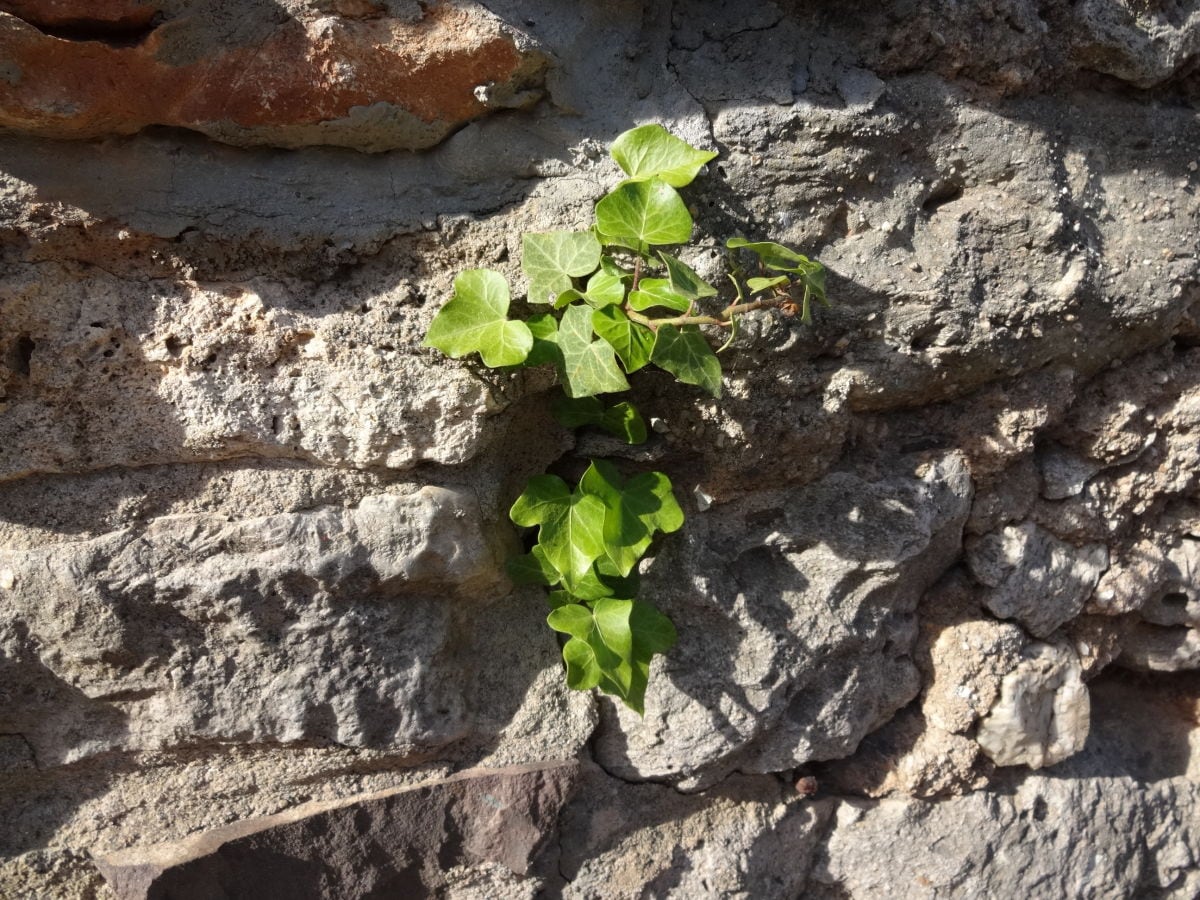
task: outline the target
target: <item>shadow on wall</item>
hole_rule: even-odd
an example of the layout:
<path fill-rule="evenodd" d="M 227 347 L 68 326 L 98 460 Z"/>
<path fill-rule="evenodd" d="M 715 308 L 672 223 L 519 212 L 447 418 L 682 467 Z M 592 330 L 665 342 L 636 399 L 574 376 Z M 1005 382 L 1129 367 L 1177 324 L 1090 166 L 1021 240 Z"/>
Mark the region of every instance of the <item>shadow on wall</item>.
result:
<path fill-rule="evenodd" d="M 1091 702 L 1091 727 L 1086 745 L 1080 753 L 1047 770 L 1047 774 L 1063 779 L 1096 778 L 1132 778 L 1139 782 L 1149 783 L 1172 778 L 1197 778 L 1200 759 L 1196 752 L 1197 728 L 1200 724 L 1200 672 L 1139 673 L 1113 666 L 1089 683 Z"/>

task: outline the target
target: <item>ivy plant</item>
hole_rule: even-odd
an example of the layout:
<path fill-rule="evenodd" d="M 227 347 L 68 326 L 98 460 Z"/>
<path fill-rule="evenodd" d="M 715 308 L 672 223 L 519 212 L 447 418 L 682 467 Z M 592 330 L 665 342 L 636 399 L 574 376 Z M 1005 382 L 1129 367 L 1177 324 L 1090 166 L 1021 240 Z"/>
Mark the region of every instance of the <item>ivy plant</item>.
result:
<path fill-rule="evenodd" d="M 675 248 L 692 240 L 693 219 L 679 189 L 687 186 L 717 154 L 693 147 L 655 124 L 625 131 L 613 144 L 610 153 L 626 177 L 596 203 L 594 224 L 586 230 L 524 234 L 520 267 L 527 281 L 525 306 L 533 312 L 523 319 L 511 317 L 509 284 L 498 271 L 471 269 L 456 276 L 453 295 L 433 319 L 424 343 L 456 359 L 477 352 L 488 367 L 554 366 L 563 393 L 551 401 L 551 413 L 565 428 L 598 427 L 633 445 L 647 440 L 644 418 L 628 400 L 607 405 L 600 397 L 629 390 L 628 376 L 651 365 L 718 398 L 723 387 L 719 354 L 730 346 L 740 316 L 761 309 L 775 309 L 810 323 L 812 300 L 826 305 L 824 266 L 778 243 L 734 237 L 726 241 L 730 261 L 726 296 L 687 264 Z M 650 471 L 625 476 L 611 461 L 593 460 L 574 488 L 550 473 L 533 477 L 509 510 L 514 524 L 538 531 L 531 551 L 509 562 L 512 580 L 549 588 L 549 627 L 562 635 L 567 684 L 580 691 L 598 687 L 641 714 L 652 656 L 668 652 L 677 639 L 673 623 L 638 594 L 638 565 L 658 535 L 678 531 L 685 519 L 666 474 Z M 710 334 L 729 333 L 720 350 L 713 351 Z"/>

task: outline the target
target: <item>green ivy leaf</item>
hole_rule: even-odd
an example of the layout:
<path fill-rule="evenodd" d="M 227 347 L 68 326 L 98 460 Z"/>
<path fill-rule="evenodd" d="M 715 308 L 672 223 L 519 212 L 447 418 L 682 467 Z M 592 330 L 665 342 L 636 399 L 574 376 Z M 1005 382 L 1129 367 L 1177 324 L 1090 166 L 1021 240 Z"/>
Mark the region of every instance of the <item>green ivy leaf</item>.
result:
<path fill-rule="evenodd" d="M 561 294 L 574 288 L 572 278 L 585 276 L 596 270 L 600 262 L 601 246 L 593 232 L 559 232 L 524 234 L 522 246 L 522 269 L 529 281 L 528 301 L 532 303 L 557 303 Z"/>
<path fill-rule="evenodd" d="M 599 425 L 604 416 L 605 410 L 604 403 L 594 396 L 579 398 L 572 398 L 564 394 L 560 394 L 555 396 L 551 402 L 551 413 L 556 420 L 566 428 L 574 429 L 579 427 Z"/>
<path fill-rule="evenodd" d="M 691 301 L 718 295 L 717 289 L 705 281 L 690 267 L 675 257 L 660 251 L 658 255 L 662 258 L 668 272 L 668 278 L 673 291 Z"/>
<path fill-rule="evenodd" d="M 578 602 L 577 598 L 573 597 L 565 590 L 553 590 L 548 593 L 546 600 L 552 610 L 565 605 Z"/>
<path fill-rule="evenodd" d="M 640 444 L 646 441 L 647 437 L 646 424 L 637 409 L 630 402 L 621 402 L 606 410 L 603 419 L 599 424 L 601 428 L 622 439 L 629 444 Z"/>
<path fill-rule="evenodd" d="M 826 270 L 822 264 L 779 244 L 772 242 L 751 242 L 739 237 L 729 239 L 726 246 L 733 250 L 745 249 L 757 255 L 766 267 L 773 270 L 791 273 L 798 276 L 804 285 L 801 321 L 808 323 L 812 321 L 810 300 L 815 299 L 824 306 L 829 305 L 826 295 Z M 762 282 L 767 279 L 748 279 L 748 286 L 757 281 Z"/>
<path fill-rule="evenodd" d="M 596 600 L 616 596 L 616 592 L 604 581 L 593 566 L 588 572 L 581 576 L 568 576 L 562 579 L 563 588 L 573 597 L 585 601 Z"/>
<path fill-rule="evenodd" d="M 611 345 L 622 362 L 627 373 L 632 373 L 648 364 L 654 341 L 654 333 L 646 326 L 632 321 L 619 307 L 611 306 L 595 310 L 593 314 L 593 327 L 596 334 Z"/>
<path fill-rule="evenodd" d="M 603 676 L 602 663 L 597 657 L 596 649 L 587 641 L 571 637 L 563 647 L 562 653 L 567 669 L 566 681 L 569 687 L 576 690 L 587 690 L 599 686 Z M 614 667 L 617 661 L 607 656 L 604 662 Z"/>
<path fill-rule="evenodd" d="M 653 178 L 643 181 L 626 182 L 600 200 L 596 207 L 597 229 L 607 238 L 632 242 L 638 248 L 648 244 L 660 245 L 685 243 L 690 237 L 693 223 L 685 204 L 675 189 L 660 179 Z"/>
<path fill-rule="evenodd" d="M 557 343 L 562 356 L 560 372 L 568 396 L 576 398 L 628 390 L 629 385 L 617 364 L 613 347 L 604 340 L 593 340 L 592 309 L 584 304 L 573 304 L 566 309 L 559 324 Z"/>
<path fill-rule="evenodd" d="M 826 268 L 821 264 L 814 261 L 811 270 L 803 274 L 805 285 L 805 300 L 810 294 L 823 305 L 828 307 L 829 303 L 826 296 Z"/>
<path fill-rule="evenodd" d="M 668 619 L 647 603 L 618 599 L 602 599 L 594 602 L 590 610 L 582 604 L 564 604 L 553 610 L 546 620 L 552 629 L 571 636 L 563 648 L 568 685 L 575 689 L 584 690 L 596 687 L 617 697 L 639 714 L 644 713 L 644 697 L 651 660 L 654 654 L 666 652 L 676 641 L 675 629 Z"/>
<path fill-rule="evenodd" d="M 680 328 L 665 324 L 659 326 L 651 358 L 652 362 L 672 374 L 682 382 L 699 386 L 715 397 L 719 397 L 722 389 L 721 369 L 719 360 L 704 337 L 695 326 L 684 326 Z"/>
<path fill-rule="evenodd" d="M 678 638 L 676 630 L 669 618 L 659 612 L 651 604 L 635 600 L 630 617 L 630 627 L 634 637 L 635 653 L 640 652 L 645 654 L 647 659 L 653 654 L 665 654 L 676 644 Z"/>
<path fill-rule="evenodd" d="M 632 680 L 633 638 L 629 622 L 633 602 L 628 600 L 605 599 L 594 602 L 592 610 L 580 604 L 562 606 L 552 611 L 546 619 L 551 628 L 572 637 L 564 647 L 564 658 L 568 667 L 568 685 L 578 690 L 601 685 L 601 681 L 610 681 L 615 689 L 607 691 L 621 695 L 628 693 Z"/>
<path fill-rule="evenodd" d="M 702 167 L 716 156 L 715 152 L 698 150 L 670 133 L 660 125 L 652 124 L 638 127 L 625 132 L 616 139 L 610 152 L 625 173 L 634 178 L 658 177 L 673 187 L 681 187 L 690 183 Z"/>
<path fill-rule="evenodd" d="M 641 473 L 625 483 L 616 467 L 604 460 L 593 460 L 580 481 L 579 490 L 601 498 L 606 509 L 603 531 L 607 557 L 619 575 L 627 575 L 637 564 L 658 532 L 671 533 L 683 525 L 683 514 L 674 496 L 670 481 L 664 474 L 657 472 Z"/>
<path fill-rule="evenodd" d="M 533 341 L 532 349 L 524 362 L 524 366 L 535 366 L 545 364 L 561 365 L 562 356 L 557 344 L 557 321 L 551 313 L 539 313 L 530 317 L 526 323 L 532 335 Z"/>
<path fill-rule="evenodd" d="M 591 276 L 583 293 L 573 289 L 561 294 L 557 305 L 564 306 L 571 302 L 581 299 L 593 307 L 598 308 L 621 303 L 625 296 L 625 286 L 621 276 L 601 270 Z"/>
<path fill-rule="evenodd" d="M 603 403 L 595 397 L 571 398 L 563 394 L 555 397 L 551 405 L 551 412 L 559 423 L 568 428 L 591 426 L 599 427 L 623 439 L 630 444 L 638 444 L 644 442 L 647 436 L 646 425 L 640 414 L 630 402 L 622 402 L 606 409 Z"/>
<path fill-rule="evenodd" d="M 801 273 L 813 266 L 819 264 L 783 245 L 773 242 L 752 242 L 740 237 L 727 239 L 726 246 L 730 249 L 745 249 L 757 255 L 764 265 L 772 270 Z"/>
<path fill-rule="evenodd" d="M 533 346 L 533 336 L 526 323 L 506 319 L 510 301 L 508 285 L 502 275 L 490 270 L 477 269 L 464 271 L 455 278 L 453 296 L 434 318 L 426 335 L 424 346 L 434 347 L 452 358 L 458 358 L 478 351 L 485 365 L 493 368 L 519 364 L 525 361 Z"/>
<path fill-rule="evenodd" d="M 825 297 L 825 270 L 822 264 L 775 242 L 751 242 L 739 237 L 728 239 L 726 246 L 731 249 L 745 249 L 757 255 L 765 267 L 775 271 L 788 272 L 801 276 L 805 283 L 807 290 L 821 302 L 827 304 Z"/>
<path fill-rule="evenodd" d="M 620 265 L 613 259 L 609 256 L 605 255 L 601 257 L 601 271 L 627 282 L 631 280 L 633 273 Z"/>
<path fill-rule="evenodd" d="M 506 563 L 507 572 L 510 578 L 515 584 L 522 585 L 536 584 L 546 586 L 558 583 L 563 578 L 560 574 L 549 562 L 546 558 L 544 550 L 536 544 L 530 553 L 511 558 Z"/>
<path fill-rule="evenodd" d="M 540 475 L 532 477 L 510 511 L 510 517 L 515 524 L 525 526 L 539 525 L 538 542 L 546 561 L 558 572 L 564 575 L 583 576 L 606 550 L 603 531 L 606 508 L 599 498 L 580 491 L 571 493 L 564 482 L 555 475 Z"/>
<path fill-rule="evenodd" d="M 640 281 L 638 290 L 630 292 L 628 300 L 631 308 L 637 311 L 642 311 L 656 307 L 663 307 L 677 311 L 686 313 L 692 305 L 689 299 L 674 292 L 668 279 L 650 278 L 644 278 Z"/>
<path fill-rule="evenodd" d="M 788 283 L 790 280 L 788 276 L 779 276 L 775 277 L 754 277 L 746 279 L 746 284 L 751 294 L 753 294 L 779 286 Z"/>

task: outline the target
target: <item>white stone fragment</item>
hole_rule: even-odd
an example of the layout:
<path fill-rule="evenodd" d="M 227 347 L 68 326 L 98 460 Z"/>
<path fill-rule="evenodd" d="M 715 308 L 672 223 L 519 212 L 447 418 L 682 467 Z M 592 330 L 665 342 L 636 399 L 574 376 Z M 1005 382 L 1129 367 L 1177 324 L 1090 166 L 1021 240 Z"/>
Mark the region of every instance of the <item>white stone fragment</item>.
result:
<path fill-rule="evenodd" d="M 977 740 L 987 755 L 1000 766 L 1024 765 L 1037 769 L 1057 763 L 1080 751 L 1085 744 L 1089 730 L 1090 704 L 1088 691 L 1082 680 L 1082 670 L 1076 653 L 1068 646 L 1034 642 L 1027 647 L 1017 668 L 1003 679 L 1000 698 L 980 724 Z"/>

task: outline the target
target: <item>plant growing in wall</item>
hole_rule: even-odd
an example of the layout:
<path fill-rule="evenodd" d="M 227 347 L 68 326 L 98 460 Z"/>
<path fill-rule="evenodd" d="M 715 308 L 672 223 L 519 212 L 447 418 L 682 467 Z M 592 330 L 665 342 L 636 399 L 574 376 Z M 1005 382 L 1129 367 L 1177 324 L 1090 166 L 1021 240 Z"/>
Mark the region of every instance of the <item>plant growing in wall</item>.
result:
<path fill-rule="evenodd" d="M 456 359 L 477 352 L 488 367 L 554 366 L 564 393 L 552 400 L 552 413 L 565 427 L 597 426 L 634 445 L 647 439 L 643 418 L 628 401 L 608 405 L 599 397 L 629 390 L 628 376 L 652 365 L 719 398 L 723 384 L 719 353 L 730 345 L 741 314 L 770 307 L 810 322 L 812 300 L 825 303 L 823 265 L 776 243 L 730 238 L 731 287 L 726 298 L 670 249 L 690 241 L 694 223 L 680 192 L 716 154 L 694 148 L 655 124 L 624 132 L 610 151 L 626 177 L 595 205 L 595 223 L 587 230 L 524 234 L 521 267 L 528 281 L 527 304 L 538 311 L 523 320 L 510 317 L 510 289 L 502 274 L 486 269 L 463 270 L 455 279 L 453 296 L 433 319 L 424 343 Z M 610 461 L 593 460 L 575 487 L 550 474 L 534 476 L 510 509 L 515 524 L 538 529 L 533 551 L 509 562 L 513 580 L 550 587 L 548 625 L 566 636 L 563 651 L 568 686 L 581 690 L 599 687 L 641 714 L 651 659 L 674 645 L 677 635 L 671 621 L 638 595 L 638 565 L 657 535 L 681 528 L 684 517 L 666 474 L 648 471 L 625 478 Z M 708 334 L 728 332 L 720 351 L 713 351 Z M 752 260 L 752 276 L 742 263 Z"/>

